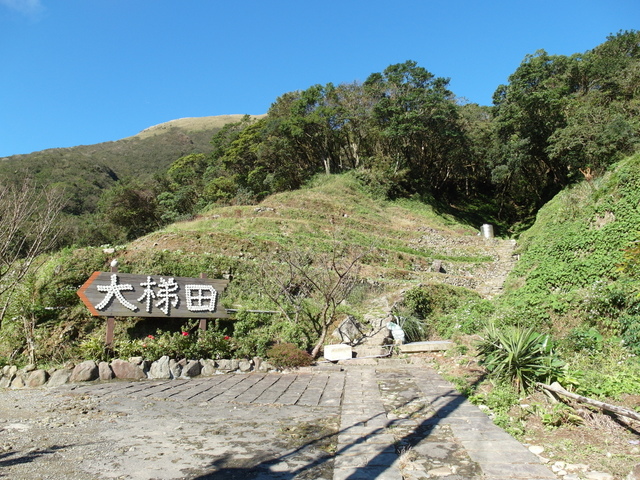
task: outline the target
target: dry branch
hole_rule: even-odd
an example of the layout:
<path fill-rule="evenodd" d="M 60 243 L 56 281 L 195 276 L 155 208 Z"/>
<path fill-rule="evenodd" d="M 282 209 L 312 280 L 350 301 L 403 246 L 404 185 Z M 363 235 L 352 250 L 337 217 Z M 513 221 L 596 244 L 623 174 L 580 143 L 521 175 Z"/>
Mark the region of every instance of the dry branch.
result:
<path fill-rule="evenodd" d="M 640 414 L 632 410 L 622 407 L 605 403 L 597 400 L 592 399 L 570 392 L 566 390 L 555 381 L 552 385 L 548 385 L 541 383 L 537 383 L 537 385 L 549 391 L 575 400 L 582 403 L 596 407 L 602 410 L 604 410 L 639 421 L 640 421 Z"/>

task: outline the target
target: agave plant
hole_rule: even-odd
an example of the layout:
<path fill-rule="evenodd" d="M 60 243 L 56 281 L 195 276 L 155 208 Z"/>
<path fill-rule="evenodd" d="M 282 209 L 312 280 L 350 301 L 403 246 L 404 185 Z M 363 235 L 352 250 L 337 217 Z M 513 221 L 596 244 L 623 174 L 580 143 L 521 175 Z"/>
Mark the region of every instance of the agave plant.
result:
<path fill-rule="evenodd" d="M 492 324 L 487 326 L 484 338 L 478 345 L 478 355 L 480 359 L 480 364 L 484 366 L 492 377 L 499 381 L 507 381 L 512 383 L 517 390 L 523 391 L 539 381 L 549 382 L 560 376 L 563 363 L 554 353 L 549 335 L 545 335 L 535 332 L 532 328 L 510 327 L 499 329 Z"/>

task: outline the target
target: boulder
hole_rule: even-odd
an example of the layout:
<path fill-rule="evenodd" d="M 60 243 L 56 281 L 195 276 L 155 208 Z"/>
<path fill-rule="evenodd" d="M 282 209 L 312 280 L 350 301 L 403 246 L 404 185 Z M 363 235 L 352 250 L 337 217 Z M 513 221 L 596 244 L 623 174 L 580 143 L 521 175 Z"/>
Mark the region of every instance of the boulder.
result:
<path fill-rule="evenodd" d="M 214 360 L 210 359 L 204 359 L 200 361 L 200 362 L 202 366 L 201 375 L 204 376 L 212 376 L 216 374 L 216 364 Z"/>
<path fill-rule="evenodd" d="M 178 362 L 174 359 L 170 359 L 169 364 L 169 368 L 171 376 L 171 378 L 178 378 L 182 376 L 182 371 L 184 364 L 184 362 Z"/>
<path fill-rule="evenodd" d="M 52 373 L 47 384 L 47 386 L 51 387 L 55 387 L 67 384 L 71 376 L 73 369 L 60 369 Z"/>
<path fill-rule="evenodd" d="M 95 380 L 99 378 L 99 372 L 98 367 L 93 360 L 89 360 L 81 363 L 75 366 L 73 370 L 69 379 L 70 382 L 78 382 L 91 381 Z"/>
<path fill-rule="evenodd" d="M 191 378 L 200 375 L 202 367 L 199 361 L 195 360 L 189 360 L 182 370 L 182 376 L 187 378 Z"/>
<path fill-rule="evenodd" d="M 332 335 L 336 338 L 343 344 L 348 344 L 352 345 L 355 344 L 365 336 L 365 333 L 362 326 L 354 316 L 348 315 L 334 331 Z"/>
<path fill-rule="evenodd" d="M 216 366 L 218 370 L 225 372 L 229 372 L 237 370 L 239 367 L 239 360 L 235 359 L 221 359 L 216 361 Z"/>
<path fill-rule="evenodd" d="M 238 363 L 238 367 L 241 372 L 246 373 L 251 371 L 253 366 L 253 365 L 251 360 L 240 360 Z"/>
<path fill-rule="evenodd" d="M 32 370 L 27 377 L 26 382 L 26 386 L 32 388 L 41 386 L 45 384 L 49 377 L 48 373 L 44 370 L 40 369 Z"/>
<path fill-rule="evenodd" d="M 11 384 L 11 383 L 15 377 L 15 374 L 9 375 L 7 374 L 0 379 L 0 388 L 9 388 Z"/>
<path fill-rule="evenodd" d="M 107 362 L 102 361 L 98 365 L 99 379 L 103 381 L 110 380 L 112 380 L 115 376 L 113 371 Z"/>
<path fill-rule="evenodd" d="M 12 388 L 19 389 L 23 388 L 26 386 L 24 380 L 21 375 L 17 375 L 13 380 L 11 383 L 10 387 Z"/>
<path fill-rule="evenodd" d="M 116 378 L 123 379 L 139 380 L 147 377 L 142 368 L 127 361 L 119 359 L 116 359 L 111 362 L 111 368 L 115 374 Z"/>
<path fill-rule="evenodd" d="M 150 369 L 148 373 L 148 377 L 152 379 L 171 379 L 171 372 L 169 366 L 170 361 L 169 357 L 165 355 L 156 361 L 152 363 Z"/>

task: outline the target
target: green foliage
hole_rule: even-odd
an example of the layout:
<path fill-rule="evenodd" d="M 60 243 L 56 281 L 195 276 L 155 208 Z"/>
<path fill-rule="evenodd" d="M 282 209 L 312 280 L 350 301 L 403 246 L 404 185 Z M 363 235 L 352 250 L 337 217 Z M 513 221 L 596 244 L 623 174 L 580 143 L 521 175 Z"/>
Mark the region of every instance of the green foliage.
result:
<path fill-rule="evenodd" d="M 562 375 L 558 380 L 566 389 L 591 398 L 610 399 L 616 400 L 625 395 L 640 395 L 640 361 L 637 356 L 629 351 L 619 339 L 612 338 L 602 340 L 599 344 L 600 352 L 595 352 L 580 350 L 573 353 L 565 351 L 566 364 Z"/>
<path fill-rule="evenodd" d="M 489 409 L 491 417 L 494 423 L 515 437 L 519 437 L 524 433 L 522 425 L 520 421 L 509 414 L 511 409 L 519 403 L 519 391 L 510 384 L 507 383 L 503 384 L 495 385 L 490 390 L 483 393 L 475 393 L 469 397 L 470 402 L 477 405 L 484 405 Z"/>
<path fill-rule="evenodd" d="M 307 352 L 298 348 L 295 344 L 289 343 L 279 343 L 269 348 L 266 353 L 270 363 L 279 368 L 295 368 L 309 366 L 313 363 L 314 360 L 312 356 Z"/>
<path fill-rule="evenodd" d="M 191 333 L 184 328 L 178 332 L 170 332 L 159 330 L 153 335 L 148 335 L 143 338 L 133 339 L 122 335 L 114 340 L 113 352 L 106 349 L 104 343 L 104 336 L 94 335 L 84 340 L 77 348 L 82 358 L 103 361 L 113 358 L 126 358 L 140 356 L 149 361 L 155 361 L 165 355 L 177 360 L 184 359 L 210 359 L 231 358 L 234 352 L 234 343 L 232 338 L 219 331 L 211 329 Z"/>
<path fill-rule="evenodd" d="M 408 313 L 401 316 L 406 319 L 401 324 L 411 341 L 427 340 L 431 335 L 449 336 L 455 331 L 461 329 L 464 323 L 464 331 L 472 332 L 482 319 L 477 316 L 480 312 L 481 308 L 477 306 L 480 299 L 478 294 L 465 288 L 449 286 L 445 284 L 433 283 L 412 288 L 405 293 L 401 308 Z M 469 315 L 461 313 L 466 308 Z M 473 314 L 470 309 L 474 309 Z"/>
<path fill-rule="evenodd" d="M 600 354 L 603 350 L 604 346 L 604 338 L 595 327 L 589 327 L 582 325 L 571 330 L 567 336 L 562 340 L 562 346 L 567 350 L 573 352 L 579 352 L 583 354 L 594 355 Z"/>
<path fill-rule="evenodd" d="M 551 341 L 548 335 L 542 335 L 529 328 L 508 327 L 500 330 L 490 323 L 487 327 L 483 340 L 478 344 L 478 351 L 479 363 L 484 366 L 492 377 L 498 381 L 511 383 L 518 390 L 523 391 L 529 388 L 539 381 L 549 383 L 560 375 L 563 363 L 554 352 Z"/>
<path fill-rule="evenodd" d="M 108 231 L 106 235 L 110 242 L 117 243 L 135 239 L 160 227 L 162 222 L 157 199 L 154 191 L 147 186 L 137 183 L 126 184 L 120 183 L 103 193 L 98 206 L 98 215 L 102 222 L 103 228 Z"/>
<path fill-rule="evenodd" d="M 242 310 L 235 315 L 234 330 L 234 340 L 237 350 L 237 355 L 245 357 L 260 356 L 264 357 L 271 346 L 277 343 L 294 343 L 298 348 L 305 349 L 310 348 L 315 337 L 315 333 L 308 322 L 294 323 L 284 320 L 278 314 L 263 314 L 250 312 Z"/>
<path fill-rule="evenodd" d="M 640 201 L 640 156 L 636 155 L 618 164 L 614 170 L 592 185 L 585 183 L 562 192 L 539 211 L 536 223 L 520 237 L 520 258 L 505 284 L 505 294 L 496 301 L 496 320 L 504 324 L 514 324 L 524 317 L 536 328 L 566 330 L 561 324 L 567 317 L 583 321 L 607 334 L 623 334 L 619 318 L 635 314 L 637 289 L 634 285 L 631 265 L 625 270 L 625 250 L 637 240 L 637 226 L 640 222 L 640 211 L 636 208 Z"/>

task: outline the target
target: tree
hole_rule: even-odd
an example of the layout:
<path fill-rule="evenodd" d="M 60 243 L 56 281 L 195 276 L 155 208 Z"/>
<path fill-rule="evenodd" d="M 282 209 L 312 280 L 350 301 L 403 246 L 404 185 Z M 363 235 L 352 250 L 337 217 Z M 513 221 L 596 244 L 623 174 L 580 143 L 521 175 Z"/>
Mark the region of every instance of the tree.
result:
<path fill-rule="evenodd" d="M 360 263 L 366 252 L 352 251 L 345 245 L 335 242 L 329 253 L 313 254 L 309 251 L 295 250 L 281 253 L 279 265 L 275 269 L 273 263 L 262 263 L 261 290 L 274 304 L 286 320 L 294 324 L 309 322 L 317 339 L 311 351 L 312 357 L 317 358 L 326 339 L 330 327 L 337 319 L 339 306 L 347 299 L 357 282 Z"/>
<path fill-rule="evenodd" d="M 162 225 L 155 192 L 148 186 L 137 183 L 126 184 L 122 183 L 105 192 L 100 200 L 99 213 L 105 223 L 104 227 L 110 226 L 114 228 L 111 234 L 112 241 L 123 241 L 132 240 L 148 233 Z"/>
<path fill-rule="evenodd" d="M 388 66 L 382 73 L 374 73 L 368 77 L 363 86 L 373 102 L 373 116 L 378 132 L 378 155 L 395 160 L 397 169 L 408 168 L 412 182 L 411 189 L 420 192 L 441 193 L 460 182 L 464 176 L 464 166 L 468 151 L 453 94 L 448 88 L 448 79 L 435 76 L 412 61 Z"/>
<path fill-rule="evenodd" d="M 36 259 L 43 253 L 55 247 L 61 231 L 59 218 L 66 201 L 63 192 L 50 188 L 41 188 L 28 179 L 20 183 L 0 186 L 0 298 L 4 299 L 0 312 L 0 324 L 3 319 L 15 288 L 35 266 Z"/>

